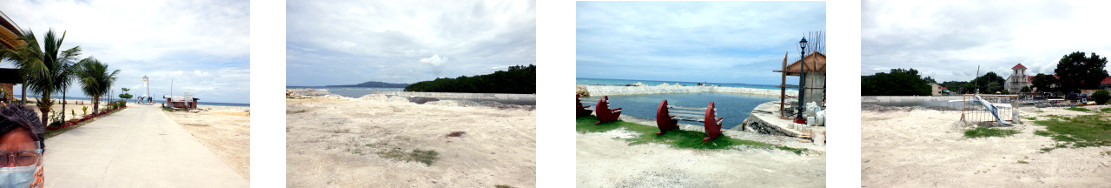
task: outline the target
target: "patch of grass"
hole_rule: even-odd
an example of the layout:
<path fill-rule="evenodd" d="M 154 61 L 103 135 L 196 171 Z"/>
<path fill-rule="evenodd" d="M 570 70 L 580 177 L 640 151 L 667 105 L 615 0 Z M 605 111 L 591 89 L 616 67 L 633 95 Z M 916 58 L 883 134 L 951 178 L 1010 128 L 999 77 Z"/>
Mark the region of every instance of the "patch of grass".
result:
<path fill-rule="evenodd" d="M 1106 146 L 1111 145 L 1111 118 L 1097 114 L 1091 115 L 1083 115 L 1070 118 L 1065 117 L 1036 121 L 1035 124 L 1044 125 L 1051 134 L 1046 135 L 1038 134 L 1044 136 L 1048 136 L 1059 142 L 1065 142 L 1067 146 L 1075 147 Z"/>
<path fill-rule="evenodd" d="M 1022 164 L 1027 164 L 1030 163 L 1024 160 L 1018 160 L 1017 163 Z"/>
<path fill-rule="evenodd" d="M 1036 113 L 1044 113 L 1044 111 L 1042 110 L 1037 110 Z"/>
<path fill-rule="evenodd" d="M 1101 107 L 1100 112 L 1102 112 L 1106 113 L 1111 112 L 1111 108 L 1102 108 Z"/>
<path fill-rule="evenodd" d="M 423 163 L 429 166 L 436 160 L 438 159 L 438 153 L 433 150 L 423 150 L 415 149 L 410 152 L 406 152 L 399 149 L 394 149 L 384 152 L 379 152 L 378 155 L 383 158 L 405 161 L 418 162 Z"/>
<path fill-rule="evenodd" d="M 660 130 L 654 126 L 643 125 L 621 121 L 610 122 L 594 125 L 598 120 L 595 116 L 577 118 L 576 131 L 580 133 L 599 132 L 604 132 L 613 130 L 623 128 L 634 133 L 634 137 L 626 139 L 630 145 L 653 143 L 658 143 L 670 145 L 677 148 L 706 149 L 730 149 L 736 146 L 746 146 L 758 148 L 774 149 L 778 149 L 792 152 L 800 155 L 805 149 L 799 149 L 748 140 L 730 138 L 724 134 L 711 141 L 703 143 L 702 141 L 705 136 L 704 132 L 682 130 L 678 129 L 669 131 L 662 135 L 655 135 Z"/>
<path fill-rule="evenodd" d="M 1037 130 L 1033 133 L 1036 135 L 1043 136 L 1047 136 L 1047 137 L 1052 135 L 1052 133 L 1050 132 L 1038 130 Z"/>
<path fill-rule="evenodd" d="M 1103 151 L 1102 153 L 1101 151 L 1101 156 L 1111 156 L 1111 151 Z"/>
<path fill-rule="evenodd" d="M 1027 117 L 1024 119 L 1031 120 L 1036 120 L 1036 117 Z"/>
<path fill-rule="evenodd" d="M 506 185 L 497 185 L 494 187 L 499 188 L 514 188 L 514 187 Z"/>
<path fill-rule="evenodd" d="M 1072 107 L 1066 109 L 1068 110 L 1084 112 L 1088 112 L 1092 111 L 1086 108 Z"/>
<path fill-rule="evenodd" d="M 1020 132 L 1016 130 L 1005 129 L 1001 129 L 982 127 L 977 127 L 977 128 L 965 131 L 964 136 L 970 138 L 993 137 L 1004 137 L 1014 135 Z"/>

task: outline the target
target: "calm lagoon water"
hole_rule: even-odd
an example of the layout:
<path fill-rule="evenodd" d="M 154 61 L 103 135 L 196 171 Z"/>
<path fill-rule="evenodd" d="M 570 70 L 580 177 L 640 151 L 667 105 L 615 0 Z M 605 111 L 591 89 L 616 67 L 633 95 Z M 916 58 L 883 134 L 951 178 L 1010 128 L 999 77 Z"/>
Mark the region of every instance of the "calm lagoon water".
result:
<path fill-rule="evenodd" d="M 677 106 L 706 108 L 710 102 L 714 102 L 718 109 L 718 115 L 725 118 L 722 127 L 728 129 L 740 125 L 753 109 L 760 104 L 773 101 L 779 97 L 743 95 L 720 93 L 691 93 L 689 94 L 666 94 L 644 95 L 614 96 L 609 96 L 611 108 L 622 108 L 622 116 L 630 116 L 649 119 L 655 119 L 657 108 L 661 101 L 666 99 L 670 105 Z M 594 96 L 581 99 L 585 105 L 595 106 L 601 96 Z M 700 122 L 681 122 L 684 123 L 702 125 Z"/>

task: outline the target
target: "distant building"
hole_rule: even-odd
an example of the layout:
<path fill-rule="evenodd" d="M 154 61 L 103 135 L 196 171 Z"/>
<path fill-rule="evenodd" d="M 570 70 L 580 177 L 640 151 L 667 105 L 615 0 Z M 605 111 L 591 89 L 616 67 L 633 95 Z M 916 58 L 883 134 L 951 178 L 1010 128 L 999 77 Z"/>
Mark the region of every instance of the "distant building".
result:
<path fill-rule="evenodd" d="M 19 69 L 10 69 L 0 68 L 0 95 L 0 101 L 9 102 L 14 99 L 14 86 L 21 83 L 22 81 L 21 77 L 17 74 Z"/>
<path fill-rule="evenodd" d="M 13 49 L 25 45 L 25 42 L 17 39 L 20 35 L 24 35 L 17 24 L 0 11 L 0 48 Z M 0 93 L 3 93 L 3 96 L 0 96 L 0 101 L 10 101 L 13 99 L 14 85 L 22 83 L 22 78 L 17 74 L 19 69 L 6 69 L 0 68 Z"/>
<path fill-rule="evenodd" d="M 1031 77 L 1026 75 L 1024 70 L 1028 69 L 1020 63 L 1012 68 L 1013 72 L 1006 80 L 1004 84 L 1004 89 L 1012 93 L 1016 93 L 1020 92 L 1023 87 L 1032 87 Z"/>
<path fill-rule="evenodd" d="M 1111 77 L 1107 77 L 1101 81 L 1100 84 L 1099 88 L 1102 89 L 1107 89 L 1111 88 Z"/>
<path fill-rule="evenodd" d="M 931 95 L 934 96 L 940 96 L 945 94 L 945 88 L 940 85 L 941 84 L 934 83 L 930 83 L 932 93 L 931 91 Z"/>
<path fill-rule="evenodd" d="M 192 109 L 197 109 L 197 102 L 200 98 L 195 98 L 187 92 L 183 95 L 177 95 L 163 96 L 166 100 L 166 106 L 173 108 Z"/>

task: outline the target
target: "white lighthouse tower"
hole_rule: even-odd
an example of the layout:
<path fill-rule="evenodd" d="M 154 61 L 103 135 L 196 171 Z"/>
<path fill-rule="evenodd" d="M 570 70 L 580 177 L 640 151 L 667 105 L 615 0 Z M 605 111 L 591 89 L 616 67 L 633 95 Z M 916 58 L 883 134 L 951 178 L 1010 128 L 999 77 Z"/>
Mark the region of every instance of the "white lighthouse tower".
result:
<path fill-rule="evenodd" d="M 150 97 L 149 88 L 149 80 L 148 76 L 144 75 L 143 79 L 142 77 L 144 83 L 144 87 L 146 87 L 147 91 L 145 97 Z M 140 100 L 141 102 L 139 103 L 142 103 L 142 100 Z"/>

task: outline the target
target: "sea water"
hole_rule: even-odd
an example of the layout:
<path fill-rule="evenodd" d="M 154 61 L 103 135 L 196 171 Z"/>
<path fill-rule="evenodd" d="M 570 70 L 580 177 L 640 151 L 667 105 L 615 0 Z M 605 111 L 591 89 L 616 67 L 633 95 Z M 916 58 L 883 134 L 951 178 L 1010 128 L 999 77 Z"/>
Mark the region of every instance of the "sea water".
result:
<path fill-rule="evenodd" d="M 628 84 L 642 83 L 647 86 L 656 86 L 665 83 L 672 85 L 678 83 L 685 86 L 696 86 L 698 82 L 665 81 L 639 80 L 606 79 L 586 78 L 576 78 L 576 85 L 603 85 L 624 86 Z M 760 89 L 772 89 L 779 90 L 778 85 L 764 85 L 756 84 L 734 83 L 702 83 L 705 84 L 728 87 L 738 87 Z M 796 90 L 798 89 L 789 88 L 786 90 Z M 787 84 L 790 86 L 797 86 L 795 85 Z"/>
<path fill-rule="evenodd" d="M 664 99 L 668 100 L 669 105 L 675 106 L 705 108 L 708 106 L 709 102 L 714 102 L 717 109 L 718 117 L 725 117 L 721 127 L 724 129 L 729 129 L 741 124 L 748 116 L 755 107 L 763 103 L 779 100 L 778 97 L 733 94 L 723 93 L 689 93 L 687 94 L 664 94 L 642 95 L 614 96 L 609 96 L 610 108 L 622 108 L 622 116 L 630 116 L 649 119 L 656 119 L 656 111 L 659 105 Z M 593 96 L 591 97 L 582 98 L 583 105 L 596 106 L 600 96 Z M 704 123 L 698 122 L 689 122 L 685 121 L 681 123 L 701 125 Z"/>
<path fill-rule="evenodd" d="M 305 88 L 320 89 L 326 89 L 329 93 L 346 97 L 355 98 L 359 98 L 368 94 L 372 94 L 376 91 L 400 91 L 405 88 L 388 88 L 366 87 L 306 87 L 294 86 L 292 87 L 287 87 L 287 89 L 301 89 Z"/>
<path fill-rule="evenodd" d="M 305 88 L 320 89 L 326 89 L 329 93 L 352 98 L 359 98 L 369 94 L 372 94 L 377 91 L 401 91 L 405 88 L 387 88 L 365 87 L 309 87 L 291 86 L 287 86 L 287 89 L 301 89 Z M 516 100 L 493 100 L 471 99 L 461 99 L 443 98 L 439 100 L 460 100 L 476 102 L 481 102 L 490 101 L 505 104 L 528 105 L 535 105 L 535 100 L 528 99 Z"/>

